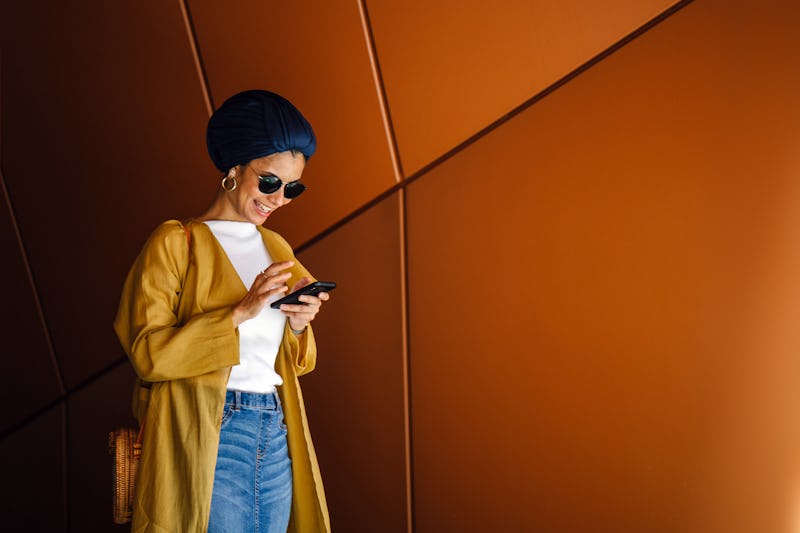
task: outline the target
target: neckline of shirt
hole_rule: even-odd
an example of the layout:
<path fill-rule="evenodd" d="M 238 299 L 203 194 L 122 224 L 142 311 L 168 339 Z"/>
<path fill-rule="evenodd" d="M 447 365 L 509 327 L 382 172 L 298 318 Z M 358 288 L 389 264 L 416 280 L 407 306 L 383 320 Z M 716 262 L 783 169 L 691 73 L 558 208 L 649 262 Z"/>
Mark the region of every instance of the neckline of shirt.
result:
<path fill-rule="evenodd" d="M 218 220 L 207 220 L 202 222 L 205 224 L 216 233 L 218 232 L 222 234 L 238 237 L 247 237 L 259 233 L 256 225 L 250 222 L 242 221 Z"/>

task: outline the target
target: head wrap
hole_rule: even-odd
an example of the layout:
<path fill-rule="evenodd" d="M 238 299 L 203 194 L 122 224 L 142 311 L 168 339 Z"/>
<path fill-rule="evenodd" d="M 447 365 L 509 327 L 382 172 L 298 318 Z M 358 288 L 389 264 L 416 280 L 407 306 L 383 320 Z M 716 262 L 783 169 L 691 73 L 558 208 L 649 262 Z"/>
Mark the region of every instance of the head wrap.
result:
<path fill-rule="evenodd" d="M 270 154 L 292 150 L 299 151 L 308 159 L 316 150 L 316 139 L 312 127 L 296 107 L 283 97 L 274 93 L 262 90 L 250 90 L 236 94 L 225 101 L 213 114 L 209 120 L 206 135 L 209 154 L 216 167 L 222 172 L 226 172 L 233 167 Z"/>

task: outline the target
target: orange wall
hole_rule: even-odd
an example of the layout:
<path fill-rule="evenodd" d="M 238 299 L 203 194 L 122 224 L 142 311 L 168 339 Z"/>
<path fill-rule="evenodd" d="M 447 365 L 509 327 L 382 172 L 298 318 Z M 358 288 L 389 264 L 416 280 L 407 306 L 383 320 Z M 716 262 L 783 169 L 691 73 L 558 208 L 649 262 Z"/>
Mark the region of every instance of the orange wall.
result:
<path fill-rule="evenodd" d="M 319 277 L 339 281 L 340 287 L 316 323 L 321 355 L 317 370 L 303 381 L 335 531 L 782 532 L 800 531 L 800 327 L 800 185 L 800 79 L 797 2 L 648 1 L 435 2 L 309 1 L 278 5 L 180 0 L 154 3 L 93 1 L 79 6 L 1 4 L 0 162 L 2 173 L 0 240 L 4 256 L 1 334 L 7 341 L 0 364 L 7 382 L 0 395 L 9 407 L 0 418 L 0 511 L 13 530 L 120 531 L 110 524 L 105 431 L 130 421 L 128 391 L 134 377 L 110 329 L 123 276 L 149 231 L 164 218 L 187 218 L 203 210 L 219 182 L 203 146 L 209 108 L 237 90 L 255 87 L 277 90 L 297 103 L 317 129 L 320 149 L 304 175 L 310 192 L 269 222 L 298 248 L 299 258 Z M 44 503 L 28 497 L 45 486 Z"/>

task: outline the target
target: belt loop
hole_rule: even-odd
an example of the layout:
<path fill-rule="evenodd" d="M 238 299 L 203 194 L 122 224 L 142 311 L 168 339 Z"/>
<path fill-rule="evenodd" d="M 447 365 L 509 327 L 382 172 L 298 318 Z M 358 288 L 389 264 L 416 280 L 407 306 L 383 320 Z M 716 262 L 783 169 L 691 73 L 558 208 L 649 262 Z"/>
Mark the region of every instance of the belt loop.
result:
<path fill-rule="evenodd" d="M 280 397 L 276 387 L 276 390 L 272 393 L 274 397 L 276 409 L 278 411 L 282 410 L 282 406 L 281 404 Z"/>
<path fill-rule="evenodd" d="M 234 409 L 238 411 L 240 409 L 241 403 L 241 391 L 239 390 L 234 390 Z"/>

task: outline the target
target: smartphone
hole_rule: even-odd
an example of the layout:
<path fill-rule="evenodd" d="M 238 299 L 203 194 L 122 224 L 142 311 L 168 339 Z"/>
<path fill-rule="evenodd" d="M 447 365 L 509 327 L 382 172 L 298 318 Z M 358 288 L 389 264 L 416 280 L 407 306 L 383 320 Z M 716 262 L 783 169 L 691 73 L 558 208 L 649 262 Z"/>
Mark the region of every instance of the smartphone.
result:
<path fill-rule="evenodd" d="M 306 304 L 302 302 L 297 298 L 301 295 L 310 295 L 315 296 L 322 292 L 329 292 L 336 287 L 336 283 L 325 281 L 316 281 L 299 289 L 292 293 L 281 298 L 270 304 L 270 307 L 277 309 L 284 304 Z"/>

